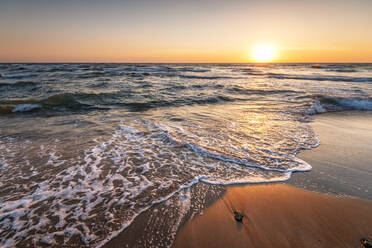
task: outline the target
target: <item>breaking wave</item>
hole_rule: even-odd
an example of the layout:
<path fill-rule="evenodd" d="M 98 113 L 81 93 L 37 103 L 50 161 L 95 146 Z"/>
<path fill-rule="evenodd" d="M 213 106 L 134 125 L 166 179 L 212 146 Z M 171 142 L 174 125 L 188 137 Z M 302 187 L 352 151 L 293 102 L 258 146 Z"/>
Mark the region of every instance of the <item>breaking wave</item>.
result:
<path fill-rule="evenodd" d="M 90 106 L 83 104 L 76 100 L 73 94 L 65 94 L 61 94 L 53 95 L 45 99 L 40 100 L 32 99 L 20 99 L 18 100 L 14 99 L 8 100 L 4 100 L 0 101 L 0 113 L 5 114 L 13 113 L 18 112 L 26 112 L 38 110 L 42 109 L 51 110 L 55 109 L 66 110 L 66 109 L 71 110 L 79 110 L 84 108 L 88 108 Z"/>
<path fill-rule="evenodd" d="M 341 97 L 319 96 L 313 103 L 311 109 L 307 110 L 306 113 L 311 114 L 315 114 L 329 112 L 349 110 L 372 111 L 372 98 L 366 98 L 368 97 L 363 98 L 357 97 L 349 98 Z"/>

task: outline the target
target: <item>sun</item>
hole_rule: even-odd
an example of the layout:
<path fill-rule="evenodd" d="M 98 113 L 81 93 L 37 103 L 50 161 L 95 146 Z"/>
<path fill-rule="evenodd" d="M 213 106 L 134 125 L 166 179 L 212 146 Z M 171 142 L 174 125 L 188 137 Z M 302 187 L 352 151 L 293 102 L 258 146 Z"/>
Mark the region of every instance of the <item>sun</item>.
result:
<path fill-rule="evenodd" d="M 276 48 L 274 45 L 270 44 L 258 44 L 252 47 L 252 57 L 253 61 L 261 63 L 271 62 L 275 59 L 276 55 Z"/>

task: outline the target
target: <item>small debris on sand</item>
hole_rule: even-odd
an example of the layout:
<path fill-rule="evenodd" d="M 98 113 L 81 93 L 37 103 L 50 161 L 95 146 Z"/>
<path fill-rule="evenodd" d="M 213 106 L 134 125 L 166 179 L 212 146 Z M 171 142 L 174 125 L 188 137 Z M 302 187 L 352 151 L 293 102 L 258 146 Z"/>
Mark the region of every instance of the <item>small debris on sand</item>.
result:
<path fill-rule="evenodd" d="M 236 211 L 234 211 L 234 217 L 236 221 L 241 222 L 243 221 L 243 218 L 245 216 L 240 213 Z"/>

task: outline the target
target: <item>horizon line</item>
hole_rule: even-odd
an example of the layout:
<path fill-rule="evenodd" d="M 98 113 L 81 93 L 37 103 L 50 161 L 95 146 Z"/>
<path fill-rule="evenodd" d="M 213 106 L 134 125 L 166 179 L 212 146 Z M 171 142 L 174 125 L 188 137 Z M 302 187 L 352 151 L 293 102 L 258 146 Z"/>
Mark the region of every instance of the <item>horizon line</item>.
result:
<path fill-rule="evenodd" d="M 372 64 L 372 61 L 368 62 L 106 62 L 98 62 L 100 61 L 94 62 L 67 62 L 69 61 L 63 62 L 59 61 L 53 62 L 29 62 L 25 61 L 13 62 L 6 62 L 0 61 L 0 64 Z"/>

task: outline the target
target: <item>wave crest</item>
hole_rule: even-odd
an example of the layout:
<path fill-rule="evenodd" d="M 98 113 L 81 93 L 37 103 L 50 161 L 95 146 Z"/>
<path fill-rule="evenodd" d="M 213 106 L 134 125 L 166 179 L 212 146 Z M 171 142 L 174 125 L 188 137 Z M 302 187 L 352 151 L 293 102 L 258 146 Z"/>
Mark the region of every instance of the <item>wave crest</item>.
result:
<path fill-rule="evenodd" d="M 319 96 L 313 103 L 310 109 L 304 112 L 310 114 L 317 114 L 329 112 L 349 110 L 372 111 L 372 98 L 368 97 L 363 98 L 359 97 L 352 97 L 350 98 L 344 97 Z"/>
<path fill-rule="evenodd" d="M 44 109 L 51 110 L 57 108 L 67 110 L 78 110 L 89 107 L 89 105 L 81 103 L 75 99 L 74 94 L 65 93 L 53 95 L 45 99 L 38 100 L 34 99 L 16 99 L 0 101 L 0 114 L 7 114 L 19 112 L 26 112 Z"/>

